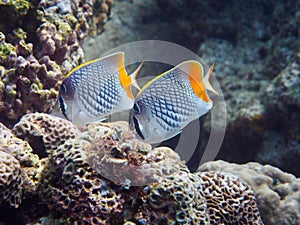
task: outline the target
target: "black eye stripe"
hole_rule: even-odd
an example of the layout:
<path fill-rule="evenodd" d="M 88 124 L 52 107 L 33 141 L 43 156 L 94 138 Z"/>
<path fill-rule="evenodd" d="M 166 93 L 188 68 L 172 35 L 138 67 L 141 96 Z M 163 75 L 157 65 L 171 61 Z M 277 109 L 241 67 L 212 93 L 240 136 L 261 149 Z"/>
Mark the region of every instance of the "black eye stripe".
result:
<path fill-rule="evenodd" d="M 65 107 L 64 98 L 61 96 L 60 95 L 58 99 L 59 101 L 59 109 L 63 114 L 66 110 Z"/>
<path fill-rule="evenodd" d="M 144 140 L 145 138 L 142 133 L 139 127 L 139 125 L 138 121 L 134 115 L 133 117 L 133 121 L 135 129 L 139 136 Z"/>
<path fill-rule="evenodd" d="M 67 110 L 65 102 L 63 97 L 61 96 L 59 96 L 58 101 L 59 99 L 58 107 L 59 105 L 59 109 L 63 115 L 64 115 L 67 120 L 69 120 L 68 115 L 67 117 L 66 110 Z"/>
<path fill-rule="evenodd" d="M 60 91 L 63 93 L 66 93 L 66 86 L 63 82 L 60 87 Z"/>
<path fill-rule="evenodd" d="M 136 103 L 134 103 L 133 109 L 136 113 L 140 113 L 141 111 L 139 105 Z"/>

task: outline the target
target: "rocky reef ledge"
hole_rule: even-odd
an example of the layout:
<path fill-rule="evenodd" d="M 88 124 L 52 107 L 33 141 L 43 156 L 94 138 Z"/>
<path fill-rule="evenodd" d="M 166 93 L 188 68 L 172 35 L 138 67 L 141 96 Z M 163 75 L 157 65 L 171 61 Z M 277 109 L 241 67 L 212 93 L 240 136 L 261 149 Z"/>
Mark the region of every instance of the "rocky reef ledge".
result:
<path fill-rule="evenodd" d="M 0 191 L 0 212 L 5 211 L 12 217 L 0 215 L 0 224 L 34 224 L 161 224 L 263 224 L 262 220 L 267 224 L 299 224 L 299 179 L 270 166 L 265 166 L 255 163 L 243 165 L 230 164 L 222 161 L 213 162 L 202 165 L 197 172 L 191 173 L 175 151 L 166 147 L 152 148 L 151 146 L 135 139 L 129 130 L 127 122 L 95 123 L 80 129 L 64 119 L 41 113 L 32 113 L 24 116 L 11 130 L 0 124 Z"/>

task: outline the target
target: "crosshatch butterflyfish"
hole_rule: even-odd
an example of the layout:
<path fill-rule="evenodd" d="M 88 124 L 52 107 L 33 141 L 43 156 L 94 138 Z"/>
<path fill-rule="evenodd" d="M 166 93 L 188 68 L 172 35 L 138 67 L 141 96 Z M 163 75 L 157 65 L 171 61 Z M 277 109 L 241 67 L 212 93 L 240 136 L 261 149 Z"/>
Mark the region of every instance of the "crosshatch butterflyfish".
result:
<path fill-rule="evenodd" d="M 130 75 L 127 74 L 124 63 L 124 52 L 117 52 L 99 59 L 93 60 L 80 65 L 67 74 L 61 85 L 59 96 L 59 108 L 63 115 L 77 125 L 84 125 L 88 123 L 108 117 L 110 114 L 127 110 L 132 108 L 134 103 L 134 97 L 132 91 L 132 85 L 139 89 L 140 89 L 136 81 L 136 77 L 140 70 L 142 64 Z"/>
<path fill-rule="evenodd" d="M 209 69 L 207 75 L 203 78 L 204 68 L 199 62 L 192 60 L 184 62 L 154 78 L 145 85 L 137 94 L 133 108 L 130 113 L 130 125 L 131 129 L 136 131 L 138 137 L 149 143 L 157 143 L 168 139 L 180 133 L 184 127 L 188 125 L 189 123 L 205 114 L 212 108 L 213 103 L 207 92 L 208 89 L 218 95 L 218 93 L 209 82 L 209 78 L 212 72 L 213 64 Z"/>

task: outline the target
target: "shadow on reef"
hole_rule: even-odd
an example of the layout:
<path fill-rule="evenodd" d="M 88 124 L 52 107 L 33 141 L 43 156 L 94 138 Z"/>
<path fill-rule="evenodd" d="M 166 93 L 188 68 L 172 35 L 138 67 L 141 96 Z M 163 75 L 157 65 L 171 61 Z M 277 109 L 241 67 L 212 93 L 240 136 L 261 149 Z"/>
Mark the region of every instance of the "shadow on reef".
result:
<path fill-rule="evenodd" d="M 17 225 L 26 225 L 26 224 L 23 220 L 22 216 L 19 217 L 17 213 L 16 213 L 14 209 L 9 209 L 4 207 L 0 207 L 0 217 L 1 225 L 8 225 L 12 224 Z"/>

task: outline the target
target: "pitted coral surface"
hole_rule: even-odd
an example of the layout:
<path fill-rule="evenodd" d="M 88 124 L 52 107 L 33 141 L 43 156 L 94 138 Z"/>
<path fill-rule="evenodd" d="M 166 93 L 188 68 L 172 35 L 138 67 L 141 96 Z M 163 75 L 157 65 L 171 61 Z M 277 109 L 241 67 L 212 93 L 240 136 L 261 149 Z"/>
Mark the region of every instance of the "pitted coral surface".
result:
<path fill-rule="evenodd" d="M 235 177 L 221 173 L 191 173 L 175 152 L 168 148 L 162 147 L 152 149 L 151 146 L 134 139 L 126 122 L 104 123 L 93 123 L 80 131 L 69 122 L 60 118 L 39 113 L 25 115 L 20 123 L 15 126 L 14 132 L 24 139 L 30 140 L 31 134 L 40 135 L 45 139 L 49 136 L 56 140 L 50 144 L 41 143 L 45 149 L 47 162 L 43 167 L 37 187 L 37 194 L 48 207 L 51 212 L 61 213 L 76 223 L 81 224 L 120 224 L 124 223 L 169 224 L 213 224 L 217 223 L 232 224 L 236 223 L 247 224 L 262 224 L 256 204 L 254 194 L 249 185 Z M 67 129 L 71 135 L 67 138 L 65 134 Z M 64 137 L 61 141 L 57 137 Z"/>

